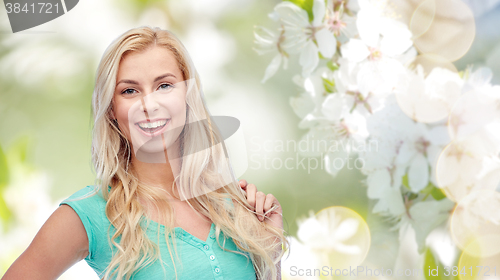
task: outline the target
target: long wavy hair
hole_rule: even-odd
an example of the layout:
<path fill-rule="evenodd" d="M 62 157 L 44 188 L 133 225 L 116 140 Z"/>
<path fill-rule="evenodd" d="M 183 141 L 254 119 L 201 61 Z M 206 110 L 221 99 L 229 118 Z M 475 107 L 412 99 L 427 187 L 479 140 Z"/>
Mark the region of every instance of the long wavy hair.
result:
<path fill-rule="evenodd" d="M 114 40 L 104 53 L 97 70 L 95 87 L 92 99 L 92 106 L 94 123 L 92 141 L 92 160 L 96 175 L 96 192 L 101 190 L 106 202 L 105 213 L 111 224 L 108 233 L 112 225 L 116 230 L 109 241 L 117 249 L 102 278 L 107 280 L 116 275 L 117 279 L 129 279 L 139 270 L 159 259 L 164 271 L 158 244 L 151 242 L 141 224 L 143 216 L 151 216 L 150 208 L 141 204 L 139 198 L 154 208 L 165 226 L 165 237 L 169 253 L 173 263 L 176 280 L 178 276 L 174 255 L 178 258 L 175 244 L 174 217 L 173 209 L 161 188 L 151 186 L 139 180 L 131 162 L 131 145 L 112 118 L 111 114 L 113 97 L 119 64 L 124 55 L 130 52 L 140 52 L 154 46 L 165 48 L 175 57 L 185 80 L 194 79 L 197 87 L 201 90 L 201 83 L 197 72 L 187 51 L 181 42 L 171 32 L 155 27 L 140 27 L 129 30 Z M 289 245 L 282 229 L 268 225 L 258 220 L 253 207 L 249 204 L 236 179 L 230 163 L 224 152 L 225 148 L 219 131 L 214 128 L 210 118 L 200 123 L 203 129 L 196 129 L 192 126 L 186 126 L 179 136 L 181 148 L 182 162 L 178 176 L 179 182 L 196 188 L 210 182 L 210 178 L 217 177 L 218 166 L 230 166 L 231 181 L 216 190 L 187 199 L 188 204 L 200 214 L 210 219 L 215 225 L 218 245 L 220 231 L 232 239 L 239 249 L 249 253 L 258 279 L 275 279 L 280 272 L 275 268 Z M 186 97 L 186 123 L 195 120 L 199 120 L 201 116 L 210 116 L 203 95 L 187 92 Z M 191 155 L 186 147 L 200 145 L 200 141 L 208 148 Z M 225 206 L 227 198 L 232 199 L 234 207 Z M 221 145 L 208 145 L 213 143 L 214 139 L 219 141 Z M 160 234 L 160 228 L 158 223 L 158 242 Z M 224 249 L 239 254 L 246 255 L 240 252 Z"/>

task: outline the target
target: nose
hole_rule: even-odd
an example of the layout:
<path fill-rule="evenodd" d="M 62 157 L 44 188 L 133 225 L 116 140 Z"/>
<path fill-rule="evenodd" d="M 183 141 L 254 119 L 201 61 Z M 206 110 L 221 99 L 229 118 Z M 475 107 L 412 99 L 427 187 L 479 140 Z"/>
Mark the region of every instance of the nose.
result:
<path fill-rule="evenodd" d="M 144 97 L 141 97 L 142 104 L 141 109 L 144 112 L 148 114 L 150 114 L 153 112 L 158 110 L 160 105 L 156 99 L 154 94 L 148 94 Z"/>

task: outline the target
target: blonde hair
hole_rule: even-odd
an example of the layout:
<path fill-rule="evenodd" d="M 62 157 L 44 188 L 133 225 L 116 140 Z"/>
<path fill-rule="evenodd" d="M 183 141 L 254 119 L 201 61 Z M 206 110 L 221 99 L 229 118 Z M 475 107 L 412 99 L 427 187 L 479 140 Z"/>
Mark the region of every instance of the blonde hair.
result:
<path fill-rule="evenodd" d="M 139 198 L 144 199 L 147 205 L 153 205 L 156 209 L 161 221 L 165 221 L 165 237 L 169 253 L 174 265 L 177 280 L 177 270 L 173 255 L 177 256 L 175 237 L 173 208 L 168 202 L 162 189 L 150 186 L 138 180 L 132 164 L 129 166 L 131 158 L 131 144 L 112 120 L 110 114 L 118 69 L 122 57 L 129 52 L 141 52 L 152 46 L 167 48 L 176 59 L 185 80 L 194 79 L 197 87 L 201 89 L 201 83 L 197 72 L 185 47 L 171 32 L 155 27 L 140 27 L 129 30 L 114 40 L 104 53 L 97 70 L 95 87 L 92 99 L 92 105 L 94 122 L 92 144 L 92 160 L 96 174 L 96 192 L 101 188 L 103 196 L 107 202 L 105 210 L 107 217 L 116 230 L 109 242 L 118 249 L 108 266 L 102 279 L 107 280 L 116 275 L 118 279 L 129 279 L 136 272 L 159 258 L 165 272 L 158 245 L 148 238 L 140 224 L 143 217 L 150 211 L 139 202 Z M 282 229 L 271 226 L 258 220 L 242 192 L 229 162 L 224 153 L 225 148 L 219 130 L 213 129 L 211 119 L 207 118 L 206 122 L 200 122 L 203 129 L 185 128 L 180 134 L 182 163 L 178 180 L 194 188 L 212 182 L 210 178 L 217 177 L 217 167 L 226 165 L 230 167 L 231 182 L 215 190 L 187 200 L 193 209 L 202 215 L 211 219 L 216 228 L 217 243 L 219 244 L 219 232 L 233 239 L 238 248 L 249 253 L 258 279 L 275 279 L 280 272 L 275 268 L 289 245 Z M 187 109 L 186 124 L 193 120 L 199 120 L 201 116 L 210 116 L 202 94 L 188 94 L 186 96 Z M 212 147 L 193 154 L 187 154 L 188 148 L 197 144 L 192 141 L 200 141 L 207 147 Z M 225 207 L 227 198 L 232 199 L 234 207 Z M 210 145 L 215 141 L 222 145 Z M 244 255 L 240 252 L 224 249 L 232 252 Z M 194 137 L 183 137 L 186 135 L 197 135 Z M 169 236 L 173 239 L 169 243 Z M 108 193 L 108 185 L 111 189 Z M 122 238 L 117 242 L 118 237 Z"/>

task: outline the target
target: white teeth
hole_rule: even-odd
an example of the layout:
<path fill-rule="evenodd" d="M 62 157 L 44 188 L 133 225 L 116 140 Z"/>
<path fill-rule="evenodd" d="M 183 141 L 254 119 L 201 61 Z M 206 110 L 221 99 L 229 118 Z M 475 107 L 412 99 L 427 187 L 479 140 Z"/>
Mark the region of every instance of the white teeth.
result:
<path fill-rule="evenodd" d="M 144 128 L 153 129 L 158 127 L 163 126 L 166 124 L 169 119 L 165 120 L 162 120 L 154 122 L 139 123 L 138 125 L 142 128 Z"/>

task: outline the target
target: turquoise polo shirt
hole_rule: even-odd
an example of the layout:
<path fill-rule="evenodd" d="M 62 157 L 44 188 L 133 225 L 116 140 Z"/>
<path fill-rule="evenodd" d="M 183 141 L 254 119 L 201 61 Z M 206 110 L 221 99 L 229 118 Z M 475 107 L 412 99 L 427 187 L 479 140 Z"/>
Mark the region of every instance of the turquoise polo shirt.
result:
<path fill-rule="evenodd" d="M 215 224 L 212 223 L 209 235 L 206 240 L 201 240 L 179 227 L 174 228 L 176 239 L 177 251 L 180 261 L 176 259 L 176 266 L 178 279 L 245 279 L 252 280 L 256 279 L 256 274 L 248 252 L 240 250 L 233 241 L 231 237 L 225 236 L 222 230 L 219 239 L 220 243 L 224 248 L 244 253 L 248 258 L 239 254 L 223 250 L 218 244 L 215 237 Z M 100 278 L 104 277 L 104 272 L 113 255 L 117 251 L 116 247 L 111 248 L 107 233 L 109 227 L 111 226 L 109 235 L 110 239 L 116 230 L 105 214 L 106 201 L 102 196 L 101 190 L 97 194 L 91 195 L 94 191 L 94 186 L 88 186 L 79 190 L 63 201 L 59 205 L 66 204 L 73 208 L 80 218 L 85 228 L 89 242 L 89 253 L 85 260 L 90 267 L 95 271 Z M 141 225 L 146 231 L 148 238 L 159 245 L 160 251 L 164 265 L 166 276 L 163 270 L 159 259 L 134 273 L 131 279 L 139 280 L 168 279 L 176 279 L 172 260 L 169 254 L 165 238 L 165 226 L 149 220 L 149 225 L 146 229 L 147 220 L 144 216 Z M 160 236 L 158 241 L 158 226 L 160 226 Z M 116 241 L 121 241 L 121 235 Z"/>

